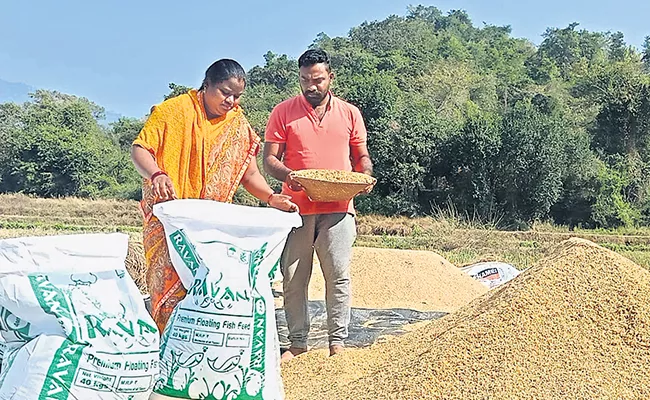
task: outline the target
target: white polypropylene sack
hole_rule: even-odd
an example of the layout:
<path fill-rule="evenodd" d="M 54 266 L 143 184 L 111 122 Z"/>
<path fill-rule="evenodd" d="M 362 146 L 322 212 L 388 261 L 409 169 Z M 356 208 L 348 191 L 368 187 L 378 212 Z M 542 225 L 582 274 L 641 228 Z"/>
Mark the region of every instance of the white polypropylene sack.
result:
<path fill-rule="evenodd" d="M 6 348 L 6 343 L 4 339 L 0 335 L 0 373 L 2 373 L 2 367 L 4 356 L 4 355 Z"/>
<path fill-rule="evenodd" d="M 12 355 L 13 359 L 2 384 L 0 398 L 7 399 L 138 399 L 144 400 L 149 398 L 157 369 L 158 357 L 133 351 L 128 351 L 122 354 L 117 353 L 105 353 L 96 346 L 79 344 L 61 336 L 43 334 L 22 346 Z"/>
<path fill-rule="evenodd" d="M 188 291 L 187 296 L 176 307 L 163 333 L 161 344 L 161 377 L 154 392 L 167 396 L 188 399 L 253 399 L 276 400 L 284 397 L 279 367 L 279 344 L 269 275 L 277 268 L 286 239 L 292 228 L 301 226 L 301 217 L 296 213 L 288 213 L 270 208 L 255 208 L 203 200 L 176 200 L 154 205 L 154 213 L 163 224 L 172 262 L 184 286 Z"/>
<path fill-rule="evenodd" d="M 465 272 L 486 286 L 491 289 L 501 285 L 517 277 L 521 273 L 515 267 L 509 264 L 498 262 L 483 262 L 461 268 L 461 270 Z"/>
<path fill-rule="evenodd" d="M 128 246 L 128 236 L 121 234 L 95 234 L 9 239 L 0 241 L 0 332 L 7 343 L 0 381 L 0 400 L 54 399 L 143 400 L 148 399 L 158 373 L 159 353 L 159 334 L 154 322 L 146 310 L 142 296 L 126 270 L 124 263 Z"/>

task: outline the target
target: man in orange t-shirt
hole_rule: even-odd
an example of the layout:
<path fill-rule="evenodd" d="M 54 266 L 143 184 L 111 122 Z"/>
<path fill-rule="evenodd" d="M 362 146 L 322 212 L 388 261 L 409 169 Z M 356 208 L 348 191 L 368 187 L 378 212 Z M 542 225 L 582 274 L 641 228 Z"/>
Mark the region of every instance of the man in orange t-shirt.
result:
<path fill-rule="evenodd" d="M 366 143 L 367 134 L 361 113 L 358 108 L 334 96 L 330 91 L 330 85 L 333 78 L 329 63 L 329 57 L 323 50 L 313 49 L 305 52 L 298 60 L 302 94 L 282 102 L 273 109 L 266 128 L 264 152 L 264 169 L 273 177 L 283 182 L 282 193 L 292 196 L 292 201 L 298 205 L 304 225 L 289 235 L 281 260 L 281 269 L 284 279 L 283 286 L 284 306 L 291 346 L 282 356 L 283 362 L 307 351 L 307 339 L 310 327 L 307 290 L 312 271 L 313 251 L 317 253 L 326 283 L 326 301 L 330 355 L 334 355 L 343 351 L 344 341 L 348 335 L 351 299 L 349 266 L 351 259 L 352 246 L 356 238 L 355 209 L 352 201 L 336 202 L 312 202 L 292 176 L 292 171 L 306 169 L 352 170 L 372 175 L 372 165 Z"/>

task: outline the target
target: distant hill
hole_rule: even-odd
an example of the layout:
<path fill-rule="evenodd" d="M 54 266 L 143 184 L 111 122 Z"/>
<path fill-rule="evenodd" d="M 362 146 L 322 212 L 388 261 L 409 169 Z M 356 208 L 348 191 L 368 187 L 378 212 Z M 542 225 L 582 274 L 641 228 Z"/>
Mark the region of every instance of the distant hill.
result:
<path fill-rule="evenodd" d="M 23 83 L 10 82 L 0 79 L 0 103 L 11 102 L 18 103 L 22 103 L 30 99 L 28 94 L 36 89 L 32 87 Z"/>
<path fill-rule="evenodd" d="M 17 103 L 21 103 L 30 100 L 29 93 L 34 92 L 35 88 L 24 83 L 16 82 L 11 82 L 0 79 L 0 103 L 12 102 Z M 106 125 L 119 119 L 121 115 L 105 109 L 105 119 L 99 122 L 104 125 Z"/>

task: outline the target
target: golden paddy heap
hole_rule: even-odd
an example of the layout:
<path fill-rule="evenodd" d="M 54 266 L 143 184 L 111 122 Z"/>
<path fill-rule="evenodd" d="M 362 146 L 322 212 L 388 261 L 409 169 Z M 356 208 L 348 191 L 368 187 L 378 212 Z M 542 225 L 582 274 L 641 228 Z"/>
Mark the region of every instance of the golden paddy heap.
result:
<path fill-rule="evenodd" d="M 436 253 L 428 251 L 421 251 L 354 247 L 350 269 L 353 307 L 379 309 L 404 308 L 422 311 L 432 311 L 449 312 L 454 311 L 488 291 L 487 287 L 480 283 Z M 309 298 L 313 300 L 325 300 L 325 284 L 318 259 L 314 258 L 314 270 L 309 287 Z"/>
<path fill-rule="evenodd" d="M 585 240 L 572 239 L 562 243 L 551 256 L 541 261 L 514 280 L 476 299 L 453 314 L 427 324 L 412 332 L 366 349 L 350 350 L 340 356 L 326 357 L 324 352 L 318 351 L 299 356 L 284 366 L 282 371 L 288 399 L 525 399 L 650 399 L 650 273 L 625 258 Z"/>

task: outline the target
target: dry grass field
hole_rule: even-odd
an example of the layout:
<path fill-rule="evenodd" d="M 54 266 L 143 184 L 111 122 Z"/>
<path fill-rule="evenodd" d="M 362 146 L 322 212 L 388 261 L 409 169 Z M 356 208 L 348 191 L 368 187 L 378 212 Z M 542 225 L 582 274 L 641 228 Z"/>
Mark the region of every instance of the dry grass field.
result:
<path fill-rule="evenodd" d="M 571 237 L 584 238 L 617 252 L 646 268 L 650 268 L 650 228 L 642 228 L 611 231 L 577 229 L 571 232 L 568 228 L 546 224 L 537 224 L 527 231 L 502 231 L 488 225 L 464 221 L 451 213 L 429 217 L 415 218 L 363 215 L 358 217 L 358 233 L 357 246 L 368 247 L 435 251 L 458 267 L 481 261 L 501 261 L 511 263 L 520 269 L 525 269 L 546 255 L 551 248 Z M 113 200 L 90 200 L 74 198 L 58 199 L 42 199 L 19 195 L 0 195 L 0 237 L 7 237 L 94 232 L 124 232 L 130 235 L 136 252 L 141 240 L 141 218 L 137 202 Z"/>

